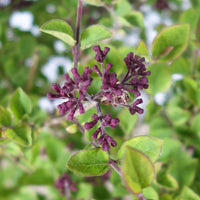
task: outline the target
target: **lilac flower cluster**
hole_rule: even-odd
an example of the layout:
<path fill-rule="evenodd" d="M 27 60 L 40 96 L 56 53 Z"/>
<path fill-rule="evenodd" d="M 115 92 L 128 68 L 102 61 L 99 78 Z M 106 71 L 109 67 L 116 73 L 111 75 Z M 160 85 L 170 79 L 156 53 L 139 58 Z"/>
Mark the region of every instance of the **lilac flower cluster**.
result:
<path fill-rule="evenodd" d="M 60 189 L 61 194 L 62 196 L 66 194 L 67 190 L 72 190 L 70 191 L 76 192 L 76 190 L 77 190 L 75 186 L 75 182 L 72 182 L 71 177 L 65 173 L 64 173 L 61 178 L 60 176 L 56 182 L 56 185 L 55 186 L 59 189 Z"/>
<path fill-rule="evenodd" d="M 60 85 L 56 84 L 52 84 L 52 89 L 58 94 L 52 93 L 48 93 L 47 96 L 48 98 L 53 99 L 61 98 L 62 99 L 66 99 L 68 100 L 58 106 L 58 109 L 61 115 L 63 115 L 68 112 L 71 111 L 68 115 L 68 120 L 72 121 L 74 117 L 75 112 L 79 107 L 79 111 L 82 115 L 85 111 L 82 103 L 85 99 L 85 97 L 87 93 L 88 88 L 90 85 L 93 79 L 89 77 L 92 72 L 92 70 L 88 67 L 86 67 L 82 75 L 79 75 L 79 74 L 76 68 L 73 68 L 71 71 L 73 75 L 73 79 L 71 79 L 68 73 L 64 75 L 66 82 L 65 82 L 63 87 L 61 89 Z M 78 91 L 79 95 L 79 96 L 76 95 L 76 91 Z"/>
<path fill-rule="evenodd" d="M 113 140 L 113 138 L 106 134 L 105 131 L 105 127 L 108 126 L 109 126 L 114 129 L 119 123 L 119 119 L 117 118 L 112 118 L 111 114 L 107 114 L 99 117 L 99 116 L 95 114 L 91 117 L 93 118 L 93 121 L 85 123 L 84 126 L 84 127 L 86 130 L 90 130 L 92 128 L 96 125 L 99 120 L 100 122 L 100 127 L 98 127 L 96 131 L 92 134 L 91 138 L 94 140 L 97 140 L 97 143 L 100 145 L 102 145 L 102 150 L 107 151 L 110 149 L 110 148 L 109 144 L 114 147 L 118 144 Z"/>
<path fill-rule="evenodd" d="M 100 65 L 101 69 L 95 64 L 91 69 L 87 66 L 81 76 L 75 67 L 71 71 L 74 78 L 70 78 L 69 74 L 65 74 L 64 77 L 66 81 L 62 88 L 57 84 L 53 84 L 52 89 L 57 93 L 48 93 L 47 95 L 50 99 L 54 99 L 59 98 L 66 99 L 66 101 L 58 106 L 59 111 L 61 115 L 68 113 L 68 120 L 73 120 L 75 112 L 78 108 L 80 114 L 85 113 L 83 102 L 93 103 L 96 105 L 97 113 L 92 115 L 92 121 L 84 123 L 84 127 L 87 131 L 91 129 L 99 123 L 98 127 L 91 136 L 93 140 L 96 140 L 99 145 L 102 146 L 102 150 L 107 151 L 110 149 L 110 145 L 115 147 L 117 144 L 112 137 L 108 135 L 105 131 L 105 127 L 109 127 L 114 128 L 119 124 L 119 118 L 112 118 L 111 114 L 105 114 L 105 115 L 101 112 L 100 103 L 112 104 L 114 106 L 122 106 L 127 107 L 132 115 L 136 113 L 141 114 L 143 113 L 143 109 L 138 106 L 143 102 L 142 98 L 138 98 L 130 104 L 128 104 L 129 100 L 129 92 L 133 93 L 135 97 L 139 97 L 141 95 L 140 90 L 147 89 L 148 87 L 148 80 L 146 76 L 150 75 L 150 71 L 146 71 L 146 68 L 144 63 L 145 59 L 133 54 L 132 52 L 128 54 L 124 61 L 127 67 L 127 73 L 123 76 L 122 80 L 119 80 L 116 73 L 109 71 L 113 64 L 107 63 L 105 67 L 104 64 L 107 55 L 111 48 L 105 47 L 103 52 L 99 46 L 94 46 L 93 49 L 96 52 L 95 59 Z M 94 95 L 90 95 L 88 92 L 88 88 L 91 84 L 93 79 L 90 76 L 93 70 L 101 78 L 102 82 L 101 89 L 98 93 Z"/>

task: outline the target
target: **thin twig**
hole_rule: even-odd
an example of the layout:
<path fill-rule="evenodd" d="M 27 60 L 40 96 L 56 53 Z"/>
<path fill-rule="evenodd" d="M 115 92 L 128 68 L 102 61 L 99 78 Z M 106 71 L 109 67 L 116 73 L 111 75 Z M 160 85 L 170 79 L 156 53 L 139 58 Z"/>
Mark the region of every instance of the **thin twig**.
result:
<path fill-rule="evenodd" d="M 72 47 L 72 49 L 74 60 L 74 68 L 77 68 L 79 58 L 80 54 L 80 29 L 81 23 L 82 9 L 83 5 L 82 7 L 82 0 L 78 0 L 77 15 L 76 26 L 75 37 L 76 43 L 74 47 Z"/>

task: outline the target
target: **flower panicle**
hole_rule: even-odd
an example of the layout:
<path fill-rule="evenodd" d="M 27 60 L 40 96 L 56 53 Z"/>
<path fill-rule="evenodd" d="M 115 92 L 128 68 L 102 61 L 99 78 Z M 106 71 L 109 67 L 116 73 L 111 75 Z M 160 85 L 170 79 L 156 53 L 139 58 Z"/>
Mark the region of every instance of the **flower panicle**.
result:
<path fill-rule="evenodd" d="M 138 98 L 141 96 L 141 90 L 149 88 L 147 76 L 151 75 L 151 71 L 147 71 L 145 64 L 145 58 L 133 54 L 131 51 L 124 59 L 127 69 L 126 73 L 121 80 L 117 76 L 116 72 L 110 72 L 110 70 L 113 66 L 111 62 L 104 65 L 105 60 L 110 50 L 110 47 L 105 47 L 102 51 L 99 45 L 92 48 L 96 53 L 94 58 L 101 66 L 100 70 L 98 65 L 94 65 L 92 68 L 86 67 L 81 75 L 76 68 L 72 68 L 71 72 L 72 76 L 71 78 L 68 72 L 64 76 L 65 81 L 63 87 L 55 83 L 51 87 L 54 93 L 48 93 L 47 96 L 50 99 L 56 99 L 58 98 L 67 100 L 58 105 L 58 109 L 61 115 L 68 113 L 67 120 L 73 121 L 76 110 L 78 109 L 80 114 L 86 113 L 82 102 L 89 101 L 94 101 L 94 103 L 100 105 L 100 103 L 110 104 L 114 106 L 123 106 L 129 109 L 130 114 L 134 114 L 136 113 L 141 114 L 145 111 L 139 105 L 143 103 L 142 98 Z M 92 121 L 84 123 L 85 130 L 89 130 L 95 127 L 99 122 L 100 124 L 96 129 L 92 135 L 91 138 L 97 142 L 101 146 L 102 150 L 106 151 L 110 150 L 110 146 L 115 147 L 117 144 L 115 140 L 105 132 L 105 127 L 109 127 L 114 129 L 119 123 L 119 118 L 112 118 L 111 114 L 103 114 L 97 109 L 98 113 L 92 115 Z M 101 78 L 102 83 L 100 91 L 94 95 L 89 95 L 88 89 L 94 79 L 90 78 L 93 71 Z M 136 98 L 133 102 L 129 103 L 130 99 L 129 97 L 129 93 L 133 93 Z"/>

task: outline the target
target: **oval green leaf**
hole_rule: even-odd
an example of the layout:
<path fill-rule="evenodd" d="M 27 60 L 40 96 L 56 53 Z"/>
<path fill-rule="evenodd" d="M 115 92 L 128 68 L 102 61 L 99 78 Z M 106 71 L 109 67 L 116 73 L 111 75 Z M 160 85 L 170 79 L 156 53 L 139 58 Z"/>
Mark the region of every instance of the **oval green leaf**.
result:
<path fill-rule="evenodd" d="M 4 131 L 4 134 L 8 139 L 13 141 L 24 146 L 31 146 L 32 144 L 31 128 L 27 125 L 27 124 L 21 123 L 17 125 L 13 128 L 14 129 L 8 128 Z"/>
<path fill-rule="evenodd" d="M 1 125 L 6 126 L 10 126 L 12 123 L 12 118 L 10 112 L 4 108 L 5 107 L 0 106 L 0 128 L 1 126 Z"/>
<path fill-rule="evenodd" d="M 94 149 L 80 151 L 74 155 L 70 158 L 67 164 L 68 169 L 72 171 L 78 175 L 85 176 L 95 176 L 105 174 L 109 167 L 108 163 L 109 159 L 108 154 L 107 152 L 103 151 L 99 148 L 92 148 Z"/>
<path fill-rule="evenodd" d="M 128 146 L 126 148 L 125 156 L 123 160 L 122 167 L 122 176 L 126 186 L 133 194 L 138 194 L 142 193 L 142 189 L 150 185 L 151 185 L 152 182 L 155 176 L 155 169 L 153 164 L 151 161 L 145 154 L 138 150 Z"/>
<path fill-rule="evenodd" d="M 152 47 L 152 52 L 154 59 L 158 59 L 158 61 L 167 62 L 168 62 L 177 58 L 181 55 L 186 48 L 188 44 L 189 36 L 190 32 L 190 28 L 189 24 L 181 24 L 179 25 L 175 25 L 168 27 L 164 28 L 161 32 L 157 34 L 156 38 L 154 40 Z M 162 56 L 163 52 L 169 47 L 173 47 L 173 49 L 166 55 Z"/>
<path fill-rule="evenodd" d="M 20 88 L 18 88 L 14 93 L 11 100 L 11 109 L 16 117 L 19 119 L 20 119 L 26 114 L 30 114 L 32 110 L 32 104 L 30 99 L 26 93 Z"/>
<path fill-rule="evenodd" d="M 90 26 L 86 29 L 85 29 L 81 35 L 81 49 L 85 49 L 93 45 L 94 44 L 99 42 L 105 39 L 112 37 L 112 32 L 108 30 L 108 29 L 101 25 L 94 25 Z"/>
<path fill-rule="evenodd" d="M 151 136 L 139 136 L 132 138 L 123 143 L 123 144 L 120 149 L 118 153 L 118 155 L 120 159 L 124 156 L 125 152 L 125 150 L 127 146 L 132 147 L 138 150 L 139 150 L 149 157 L 153 163 L 159 158 L 161 152 L 162 146 L 163 141 L 157 138 L 155 138 Z"/>
<path fill-rule="evenodd" d="M 73 32 L 71 27 L 68 23 L 63 20 L 62 20 L 55 19 L 51 20 L 42 25 L 40 29 L 43 32 L 49 34 L 57 38 L 70 45 L 70 46 L 74 46 L 76 42 L 73 38 Z"/>
<path fill-rule="evenodd" d="M 124 17 L 128 23 L 132 25 L 133 26 L 142 28 L 144 27 L 143 16 L 141 12 L 135 11 L 131 11 L 131 12 L 125 15 Z"/>
<path fill-rule="evenodd" d="M 157 175 L 157 182 L 163 187 L 170 190 L 176 190 L 178 188 L 178 184 L 175 178 L 169 174 L 165 173 L 161 171 L 161 173 L 160 171 Z"/>

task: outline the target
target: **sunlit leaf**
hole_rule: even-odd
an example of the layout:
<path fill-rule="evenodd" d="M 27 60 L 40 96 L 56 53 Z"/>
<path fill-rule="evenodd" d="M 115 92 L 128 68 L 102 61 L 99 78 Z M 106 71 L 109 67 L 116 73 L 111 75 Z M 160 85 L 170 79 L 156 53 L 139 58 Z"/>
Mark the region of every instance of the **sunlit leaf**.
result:
<path fill-rule="evenodd" d="M 187 47 L 189 38 L 190 28 L 188 24 L 182 24 L 178 25 L 174 25 L 169 27 L 164 28 L 161 32 L 159 32 L 153 42 L 152 49 L 152 53 L 154 58 L 157 59 L 159 58 L 159 61 L 166 62 L 173 60 L 179 57 Z M 171 52 L 165 56 L 160 57 L 162 56 L 161 55 L 166 48 L 170 48 L 168 47 L 173 47 L 173 51 L 172 49 Z"/>
<path fill-rule="evenodd" d="M 40 29 L 43 32 L 49 34 L 57 38 L 70 45 L 70 46 L 74 46 L 76 42 L 73 38 L 73 32 L 71 27 L 68 23 L 63 20 L 62 20 L 55 19 L 51 20 L 42 25 Z"/>
<path fill-rule="evenodd" d="M 155 171 L 154 166 L 150 159 L 143 153 L 131 147 L 127 146 L 126 149 L 125 156 L 123 160 L 122 167 L 122 176 L 126 186 L 128 190 L 134 194 L 138 194 L 142 193 L 142 188 L 144 188 L 148 186 L 152 183 L 153 180 L 155 175 Z"/>
<path fill-rule="evenodd" d="M 159 157 L 161 152 L 162 144 L 162 140 L 159 139 L 154 137 L 148 136 L 138 136 L 133 138 L 132 138 L 124 142 L 120 149 L 118 154 L 120 159 L 121 158 L 122 158 L 125 152 L 125 150 L 127 146 L 132 147 L 136 149 L 141 151 L 142 152 L 150 158 L 152 162 L 155 162 Z"/>
<path fill-rule="evenodd" d="M 67 164 L 68 169 L 79 175 L 86 176 L 90 176 L 101 175 L 105 173 L 108 169 L 109 165 L 108 164 L 109 159 L 108 154 L 107 152 L 103 151 L 99 148 L 95 148 L 93 149 L 80 151 L 72 156 L 69 160 Z"/>
<path fill-rule="evenodd" d="M 112 37 L 112 32 L 107 29 L 103 26 L 99 25 L 93 25 L 91 26 L 90 26 L 83 31 L 81 35 L 81 49 L 85 49 L 93 45 L 94 44 L 99 42 L 105 39 Z"/>

